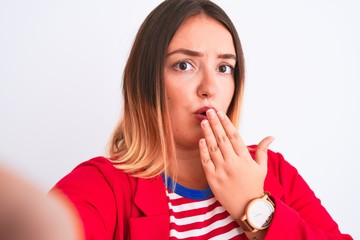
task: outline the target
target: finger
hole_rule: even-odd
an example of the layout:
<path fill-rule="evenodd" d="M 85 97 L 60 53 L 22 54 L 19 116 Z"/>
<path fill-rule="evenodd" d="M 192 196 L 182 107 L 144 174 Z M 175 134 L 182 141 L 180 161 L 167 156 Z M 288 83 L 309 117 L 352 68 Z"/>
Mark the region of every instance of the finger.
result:
<path fill-rule="evenodd" d="M 201 123 L 201 125 L 204 135 L 206 143 L 207 148 L 209 153 L 209 155 L 212 161 L 215 165 L 220 164 L 223 160 L 223 156 L 220 150 L 214 134 L 212 130 L 208 120 L 203 120 Z"/>
<path fill-rule="evenodd" d="M 216 141 L 225 160 L 226 159 L 234 155 L 234 150 L 230 141 L 217 115 L 213 109 L 210 109 L 206 112 L 211 129 L 214 135 Z"/>
<path fill-rule="evenodd" d="M 199 142 L 200 156 L 201 162 L 202 164 L 206 175 L 213 174 L 211 173 L 215 172 L 215 166 L 211 159 L 208 149 L 208 147 L 204 138 L 201 138 Z"/>
<path fill-rule="evenodd" d="M 273 142 L 274 138 L 275 137 L 269 136 L 265 138 L 257 145 L 257 147 L 255 153 L 255 161 L 261 166 L 267 166 L 267 162 L 268 154 L 267 155 L 269 145 Z"/>
<path fill-rule="evenodd" d="M 247 154 L 248 154 L 248 150 L 241 137 L 237 129 L 226 115 L 222 111 L 218 111 L 217 114 L 221 123 L 230 142 L 233 148 L 238 156 L 243 156 Z"/>

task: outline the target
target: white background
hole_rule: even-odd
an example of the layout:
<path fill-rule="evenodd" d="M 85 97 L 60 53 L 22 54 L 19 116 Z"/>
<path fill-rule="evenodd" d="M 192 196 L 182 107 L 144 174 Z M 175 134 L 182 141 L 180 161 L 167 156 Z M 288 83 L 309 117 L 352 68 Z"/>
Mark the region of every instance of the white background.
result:
<path fill-rule="evenodd" d="M 344 232 L 349 233 L 356 239 L 360 239 L 359 149 L 360 139 L 360 27 L 359 3 L 355 0 L 305 0 L 241 1 L 217 0 L 218 4 L 230 15 L 238 29 L 243 44 L 247 66 L 247 80 L 244 106 L 240 131 L 247 144 L 258 143 L 266 134 L 277 137 L 271 149 L 281 152 L 289 162 L 296 167 L 312 188 Z M 105 146 L 120 113 L 121 107 L 121 78 L 124 65 L 137 29 L 148 13 L 161 1 L 79 0 L 0 0 L 0 163 L 13 170 L 38 185 L 46 191 L 77 164 L 92 157 L 104 154 Z"/>

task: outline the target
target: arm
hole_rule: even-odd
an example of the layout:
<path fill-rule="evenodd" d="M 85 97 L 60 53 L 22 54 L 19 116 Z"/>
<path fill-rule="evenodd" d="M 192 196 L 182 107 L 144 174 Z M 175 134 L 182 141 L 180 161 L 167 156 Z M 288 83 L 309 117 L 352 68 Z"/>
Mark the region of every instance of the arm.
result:
<path fill-rule="evenodd" d="M 316 197 L 314 193 L 295 168 L 285 161 L 282 155 L 278 153 L 269 152 L 269 169 L 275 177 L 280 183 L 283 189 L 283 197 L 273 197 L 276 207 L 274 217 L 265 239 L 337 239 L 352 239 L 350 235 L 340 233 L 338 226 L 326 210 L 321 204 L 321 201 Z M 268 186 L 265 183 L 265 188 Z"/>
<path fill-rule="evenodd" d="M 82 240 L 81 230 L 79 232 L 79 223 L 77 215 L 71 206 L 61 194 L 56 192 L 48 196 L 31 183 L 12 172 L 0 167 L 0 239 L 15 240 L 61 240 L 65 239 L 74 240 Z"/>

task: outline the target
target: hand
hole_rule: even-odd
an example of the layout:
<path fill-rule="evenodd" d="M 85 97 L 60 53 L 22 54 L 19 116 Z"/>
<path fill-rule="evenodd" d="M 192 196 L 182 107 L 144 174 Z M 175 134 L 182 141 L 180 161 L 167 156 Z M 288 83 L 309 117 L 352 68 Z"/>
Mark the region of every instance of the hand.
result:
<path fill-rule="evenodd" d="M 255 162 L 252 158 L 247 147 L 244 144 L 237 130 L 230 120 L 224 113 L 220 111 L 216 113 L 212 108 L 206 112 L 208 119 L 201 122 L 202 129 L 205 138 L 200 139 L 199 144 L 201 161 L 205 172 L 208 183 L 216 198 L 221 204 L 235 219 L 239 219 L 244 213 L 247 203 L 252 199 L 263 196 L 264 192 L 264 182 L 267 172 L 267 153 L 268 147 L 273 140 L 273 137 L 266 137 L 258 144 L 255 154 Z"/>
<path fill-rule="evenodd" d="M 81 221 L 74 208 L 60 191 L 53 191 L 47 195 L 29 181 L 1 166 L 0 168 L 0 239 L 15 240 L 61 240 L 65 239 L 70 240 L 80 240 L 84 239 Z"/>

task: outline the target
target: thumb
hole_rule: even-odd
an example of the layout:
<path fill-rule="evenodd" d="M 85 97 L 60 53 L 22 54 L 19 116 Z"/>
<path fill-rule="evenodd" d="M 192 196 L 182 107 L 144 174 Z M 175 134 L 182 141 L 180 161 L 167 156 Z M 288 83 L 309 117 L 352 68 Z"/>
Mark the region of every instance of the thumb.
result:
<path fill-rule="evenodd" d="M 267 137 L 265 137 L 257 146 L 255 153 L 255 161 L 261 166 L 267 166 L 267 157 L 268 159 L 267 153 L 269 145 L 273 142 L 274 138 L 275 137 L 269 136 Z"/>

